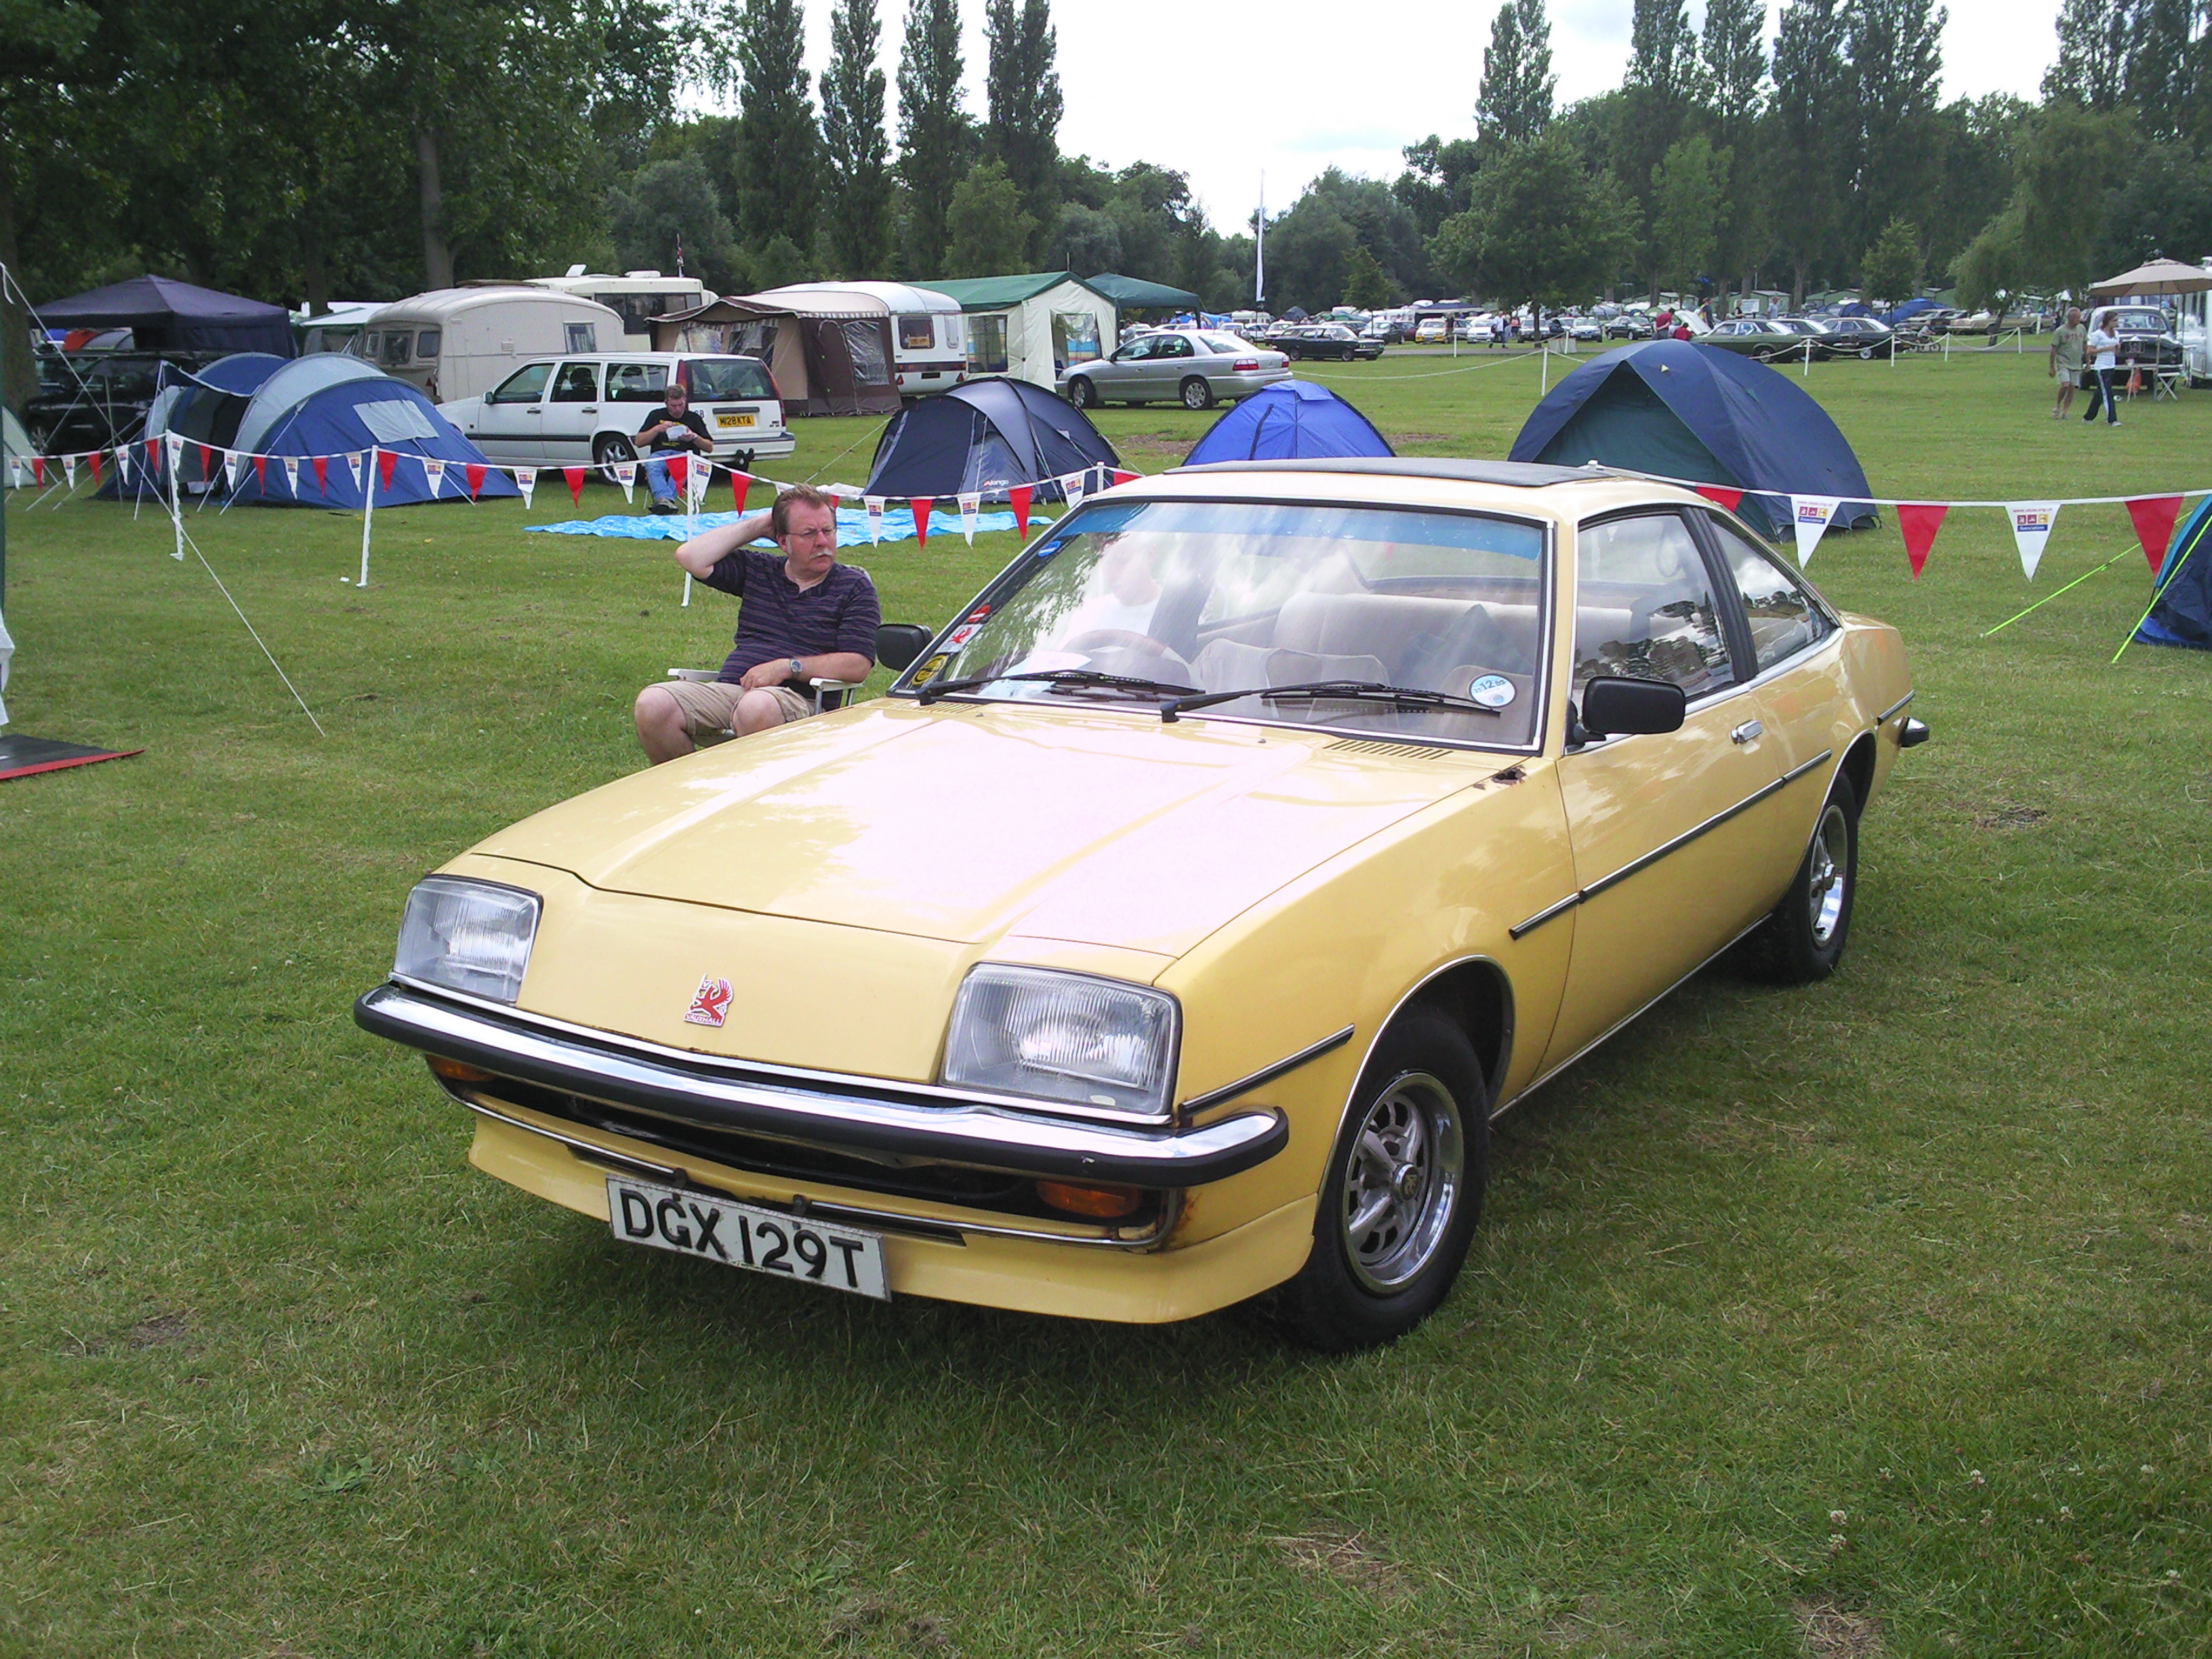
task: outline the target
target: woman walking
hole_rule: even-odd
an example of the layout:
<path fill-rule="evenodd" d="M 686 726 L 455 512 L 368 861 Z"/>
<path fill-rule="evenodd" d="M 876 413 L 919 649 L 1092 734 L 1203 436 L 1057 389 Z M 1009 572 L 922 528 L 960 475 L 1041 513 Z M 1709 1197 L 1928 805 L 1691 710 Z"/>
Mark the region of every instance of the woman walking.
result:
<path fill-rule="evenodd" d="M 2118 426 L 2117 408 L 2111 376 L 2117 371 L 2118 336 L 2112 331 L 2109 319 L 2100 320 L 2087 335 L 2086 348 L 2093 356 L 2093 374 L 2087 408 L 2082 419 L 2087 423 L 2094 421 L 2101 404 L 2109 426 Z"/>

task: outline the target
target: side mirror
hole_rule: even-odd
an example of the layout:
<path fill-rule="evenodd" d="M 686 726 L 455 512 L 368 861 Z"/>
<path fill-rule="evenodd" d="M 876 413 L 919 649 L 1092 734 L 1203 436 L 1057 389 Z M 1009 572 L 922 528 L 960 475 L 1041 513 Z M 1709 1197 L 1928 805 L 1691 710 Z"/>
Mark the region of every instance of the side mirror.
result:
<path fill-rule="evenodd" d="M 903 672 L 918 659 L 933 637 L 931 630 L 919 625 L 894 623 L 879 626 L 876 639 L 877 657 L 879 663 L 896 672 Z"/>
<path fill-rule="evenodd" d="M 1665 733 L 1679 730 L 1684 723 L 1687 699 L 1681 687 L 1669 682 L 1624 677 L 1602 677 L 1591 679 L 1583 690 L 1580 718 L 1584 732 L 1589 738 Z"/>

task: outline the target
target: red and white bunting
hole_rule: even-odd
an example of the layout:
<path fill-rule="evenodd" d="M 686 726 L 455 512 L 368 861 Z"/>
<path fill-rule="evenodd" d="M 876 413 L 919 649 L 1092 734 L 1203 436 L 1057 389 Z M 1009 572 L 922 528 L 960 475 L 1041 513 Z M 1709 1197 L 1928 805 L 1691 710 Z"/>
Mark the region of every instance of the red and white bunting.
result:
<path fill-rule="evenodd" d="M 255 453 L 252 457 L 258 493 L 266 495 L 267 491 L 267 456 Z"/>
<path fill-rule="evenodd" d="M 23 459 L 10 454 L 8 458 L 9 482 L 10 489 L 19 489 L 22 487 Z"/>
<path fill-rule="evenodd" d="M 422 465 L 430 495 L 434 500 L 441 492 L 443 477 L 447 464 L 442 459 L 423 458 Z"/>
<path fill-rule="evenodd" d="M 478 498 L 479 493 L 489 470 L 485 465 L 476 463 L 464 463 L 464 477 L 469 498 L 473 501 Z"/>
<path fill-rule="evenodd" d="M 101 478 L 102 452 L 94 451 L 88 453 L 86 458 L 91 481 L 96 489 L 100 483 Z"/>
<path fill-rule="evenodd" d="M 1087 471 L 1066 474 L 1059 480 L 1067 508 L 1072 511 L 1081 504 L 1085 495 L 1087 482 Z"/>
<path fill-rule="evenodd" d="M 1032 494 L 1032 485 L 1023 484 L 1010 488 L 1008 491 L 1008 501 L 1015 515 L 1018 535 L 1024 538 L 1027 535 Z"/>
<path fill-rule="evenodd" d="M 363 455 L 359 452 L 347 453 L 344 457 L 356 492 L 361 489 L 362 482 Z M 319 466 L 319 483 L 321 483 L 321 473 Z"/>
<path fill-rule="evenodd" d="M 2133 498 L 2125 504 L 2154 580 L 2160 574 L 2164 559 L 2184 501 L 2180 495 Z"/>
<path fill-rule="evenodd" d="M 118 484 L 128 486 L 131 481 L 131 445 L 118 445 L 114 453 L 117 465 Z"/>
<path fill-rule="evenodd" d="M 933 502 L 929 497 L 909 500 L 908 504 L 913 522 L 918 552 L 924 550 L 930 527 L 930 517 Z"/>
<path fill-rule="evenodd" d="M 572 501 L 580 507 L 581 491 L 585 478 L 586 469 L 581 466 L 565 466 L 560 471 L 572 496 Z"/>
<path fill-rule="evenodd" d="M 226 491 L 235 493 L 246 458 L 240 453 L 225 451 L 222 455 Z"/>
<path fill-rule="evenodd" d="M 752 481 L 749 474 L 732 468 L 729 470 L 734 510 L 742 513 L 744 509 L 745 501 Z"/>
<path fill-rule="evenodd" d="M 1135 482 L 1142 476 L 1138 472 L 1124 469 L 1114 469 L 1110 474 L 1112 486 L 1116 487 Z"/>
<path fill-rule="evenodd" d="M 2008 503 L 2007 509 L 2023 571 L 2032 583 L 2062 502 L 2055 501 Z"/>
<path fill-rule="evenodd" d="M 1948 510 L 1948 505 L 1940 503 L 1900 503 L 1896 508 L 1899 526 L 1905 546 L 1912 578 L 1917 580 L 1923 572 L 1931 544 Z"/>
<path fill-rule="evenodd" d="M 636 480 L 638 463 L 634 460 L 616 462 L 614 469 L 617 482 L 623 489 L 626 504 L 634 502 L 634 491 Z"/>
<path fill-rule="evenodd" d="M 377 449 L 371 452 L 375 457 L 380 489 L 387 494 L 392 488 L 398 456 L 397 453 Z"/>
<path fill-rule="evenodd" d="M 1840 503 L 1840 498 L 1821 495 L 1794 495 L 1790 497 L 1796 555 L 1801 568 L 1805 567 Z"/>
<path fill-rule="evenodd" d="M 513 474 L 526 509 L 532 506 L 538 469 L 532 467 L 515 467 Z"/>
<path fill-rule="evenodd" d="M 318 455 L 311 458 L 313 470 L 319 495 L 327 497 L 328 494 L 327 465 L 329 458 Z M 358 471 L 356 466 L 356 479 L 358 483 Z"/>
<path fill-rule="evenodd" d="M 167 461 L 173 481 L 182 463 L 185 441 L 180 434 L 166 434 L 165 447 L 167 453 Z"/>
<path fill-rule="evenodd" d="M 863 503 L 871 545 L 880 544 L 886 498 L 878 495 L 864 495 Z"/>
<path fill-rule="evenodd" d="M 73 454 L 61 456 L 68 490 L 73 491 L 76 486 L 76 477 L 78 457 Z"/>
<path fill-rule="evenodd" d="M 963 534 L 968 544 L 972 545 L 980 514 L 981 497 L 980 492 L 964 492 L 957 495 L 956 498 Z"/>
<path fill-rule="evenodd" d="M 688 498 L 690 465 L 690 457 L 681 453 L 674 453 L 667 457 L 665 464 L 669 478 L 679 495 Z"/>
<path fill-rule="evenodd" d="M 1742 489 L 1726 486 L 1711 484 L 1695 485 L 1695 493 L 1713 501 L 1725 511 L 1733 512 L 1738 507 L 1745 493 Z"/>

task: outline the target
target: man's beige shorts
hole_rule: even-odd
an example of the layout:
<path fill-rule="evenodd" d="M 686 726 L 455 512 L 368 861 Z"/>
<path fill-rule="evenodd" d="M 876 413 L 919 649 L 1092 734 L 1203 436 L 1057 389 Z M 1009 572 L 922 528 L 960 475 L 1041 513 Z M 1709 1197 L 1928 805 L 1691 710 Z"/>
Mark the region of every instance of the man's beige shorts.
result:
<path fill-rule="evenodd" d="M 662 687 L 677 702 L 682 712 L 686 732 L 696 744 L 710 744 L 731 732 L 738 701 L 746 694 L 747 688 L 733 684 L 669 680 Z M 781 706 L 785 723 L 805 718 L 815 711 L 810 700 L 786 684 L 764 688 Z"/>

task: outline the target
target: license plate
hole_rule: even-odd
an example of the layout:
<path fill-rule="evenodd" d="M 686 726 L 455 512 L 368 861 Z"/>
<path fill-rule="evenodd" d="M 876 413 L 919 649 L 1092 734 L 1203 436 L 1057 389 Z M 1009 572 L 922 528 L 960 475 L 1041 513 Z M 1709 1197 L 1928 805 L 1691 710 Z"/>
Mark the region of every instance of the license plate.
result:
<path fill-rule="evenodd" d="M 609 1175 L 606 1182 L 611 1231 L 617 1239 L 750 1270 L 787 1276 L 805 1283 L 889 1301 L 881 1237 L 852 1228 Z"/>
<path fill-rule="evenodd" d="M 717 428 L 726 430 L 750 427 L 756 424 L 756 416 L 750 412 L 738 413 L 722 412 L 716 416 Z"/>

